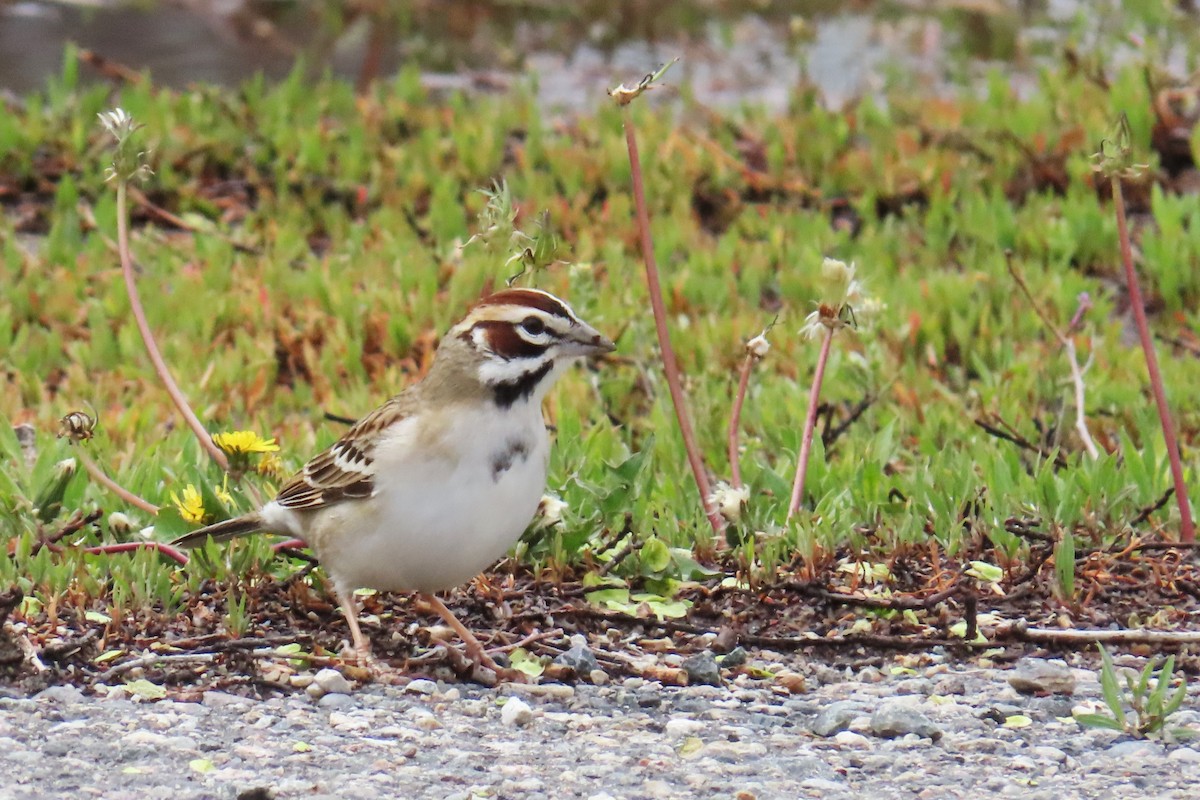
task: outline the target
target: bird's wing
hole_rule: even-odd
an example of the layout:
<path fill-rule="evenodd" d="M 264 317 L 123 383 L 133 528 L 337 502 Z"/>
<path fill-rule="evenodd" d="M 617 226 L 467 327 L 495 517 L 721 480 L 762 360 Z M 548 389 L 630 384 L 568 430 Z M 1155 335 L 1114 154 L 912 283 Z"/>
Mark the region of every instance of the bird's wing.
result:
<path fill-rule="evenodd" d="M 401 398 L 397 396 L 359 421 L 337 441 L 327 449 L 313 458 L 281 490 L 274 501 L 284 508 L 314 510 L 346 500 L 368 498 L 374 494 L 374 451 L 381 435 L 390 427 L 408 416 Z"/>

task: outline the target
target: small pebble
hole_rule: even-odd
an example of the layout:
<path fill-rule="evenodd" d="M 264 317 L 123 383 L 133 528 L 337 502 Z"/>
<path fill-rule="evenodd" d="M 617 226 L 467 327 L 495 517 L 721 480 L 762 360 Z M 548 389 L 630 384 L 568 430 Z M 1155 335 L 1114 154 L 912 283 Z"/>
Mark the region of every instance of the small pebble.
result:
<path fill-rule="evenodd" d="M 691 656 L 684 660 L 681 666 L 687 674 L 689 683 L 714 686 L 721 686 L 723 682 L 721 677 L 720 668 L 713 654 L 709 651 L 704 651 Z"/>
<path fill-rule="evenodd" d="M 530 723 L 534 716 L 532 708 L 524 701 L 517 697 L 510 697 L 501 708 L 501 720 L 504 725 L 521 727 Z"/>
<path fill-rule="evenodd" d="M 325 694 L 349 694 L 353 691 L 351 684 L 339 671 L 329 668 L 323 668 L 314 675 L 313 683 L 321 688 Z"/>
<path fill-rule="evenodd" d="M 437 692 L 438 687 L 436 682 L 428 679 L 414 679 L 407 684 L 404 688 L 406 692 L 424 695 L 431 695 Z"/>

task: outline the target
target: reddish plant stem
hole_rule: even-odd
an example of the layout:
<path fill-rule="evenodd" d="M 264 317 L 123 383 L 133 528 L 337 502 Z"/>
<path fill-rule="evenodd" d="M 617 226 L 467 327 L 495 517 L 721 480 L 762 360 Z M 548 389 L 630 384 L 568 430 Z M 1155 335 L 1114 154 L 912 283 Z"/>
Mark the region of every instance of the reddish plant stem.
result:
<path fill-rule="evenodd" d="M 821 386 L 835 330 L 831 327 L 827 327 L 818 358 L 811 388 L 799 455 L 787 517 L 789 520 L 799 508 L 802 500 L 815 427 Z"/>
<path fill-rule="evenodd" d="M 732 488 L 737 489 L 743 485 L 740 470 L 739 434 L 741 413 L 755 356 L 748 353 L 742 365 L 739 378 L 739 382 L 731 414 L 728 431 L 728 455 L 730 464 Z"/>
<path fill-rule="evenodd" d="M 156 515 L 160 511 L 158 507 L 125 489 L 104 473 L 98 464 L 80 449 L 76 449 L 76 456 L 81 460 L 92 479 L 103 486 L 126 502 L 152 515 Z"/>
<path fill-rule="evenodd" d="M 704 463 L 698 448 L 687 410 L 679 369 L 667 328 L 666 313 L 652 241 L 635 130 L 630 112 L 626 109 L 622 118 L 630 162 L 637 221 L 656 330 L 667 382 L 688 459 L 701 499 L 705 513 L 715 533 L 719 535 L 724 532 L 725 522 L 712 502 L 711 490 Z"/>
<path fill-rule="evenodd" d="M 95 546 L 84 548 L 84 552 L 91 554 L 107 554 L 131 552 L 141 549 L 152 549 L 173 560 L 181 566 L 185 566 L 188 562 L 188 556 L 172 546 L 163 543 L 146 541 L 147 542 L 133 542 Z"/>
<path fill-rule="evenodd" d="M 1195 530 L 1185 483 L 1178 443 L 1148 325 L 1143 301 L 1134 267 L 1122 190 L 1119 175 L 1113 175 L 1111 181 L 1123 264 L 1136 326 L 1145 358 L 1152 390 L 1161 422 L 1180 514 L 1180 541 L 1188 543 L 1195 541 Z"/>
<path fill-rule="evenodd" d="M 128 236 L 126 192 L 126 183 L 122 180 L 117 183 L 117 206 L 118 250 L 127 293 L 133 315 L 142 339 L 155 370 L 175 405 L 204 448 L 223 470 L 228 470 L 228 459 L 212 440 L 211 436 L 191 409 L 185 397 L 173 378 L 159 350 L 147 320 L 136 286 Z"/>

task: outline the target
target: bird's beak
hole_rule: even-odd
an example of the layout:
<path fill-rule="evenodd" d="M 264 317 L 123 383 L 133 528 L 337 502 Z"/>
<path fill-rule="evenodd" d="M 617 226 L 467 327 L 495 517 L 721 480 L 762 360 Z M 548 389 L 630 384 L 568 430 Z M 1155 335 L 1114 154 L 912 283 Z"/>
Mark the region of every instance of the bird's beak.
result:
<path fill-rule="evenodd" d="M 614 343 L 589 325 L 582 322 L 572 328 L 567 338 L 560 346 L 560 351 L 565 355 L 572 357 L 582 357 L 612 352 L 617 348 Z"/>

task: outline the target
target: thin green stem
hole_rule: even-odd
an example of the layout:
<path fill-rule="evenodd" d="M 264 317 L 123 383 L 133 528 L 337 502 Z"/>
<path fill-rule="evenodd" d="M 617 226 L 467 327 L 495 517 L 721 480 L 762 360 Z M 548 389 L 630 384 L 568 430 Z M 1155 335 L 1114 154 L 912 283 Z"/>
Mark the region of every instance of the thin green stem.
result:
<path fill-rule="evenodd" d="M 799 455 L 787 517 L 791 518 L 799 508 L 803 497 L 808 466 L 815 429 L 820 392 L 835 330 L 833 327 L 827 327 L 819 354 L 811 388 Z"/>
<path fill-rule="evenodd" d="M 212 440 L 211 436 L 189 406 L 187 400 L 173 378 L 160 352 L 146 318 L 136 285 L 128 237 L 127 204 L 126 198 L 127 188 L 124 179 L 117 182 L 117 209 L 118 249 L 127 293 L 134 318 L 155 371 L 162 382 L 175 405 L 204 448 L 223 470 L 228 470 L 228 458 Z"/>
<path fill-rule="evenodd" d="M 1121 255 L 1136 326 L 1145 358 L 1152 390 L 1161 422 L 1180 514 L 1180 541 L 1189 543 L 1195 541 L 1195 532 L 1177 439 L 1145 312 L 1143 301 L 1134 267 L 1122 190 L 1119 175 L 1112 175 L 1111 181 L 1119 235 Z"/>

